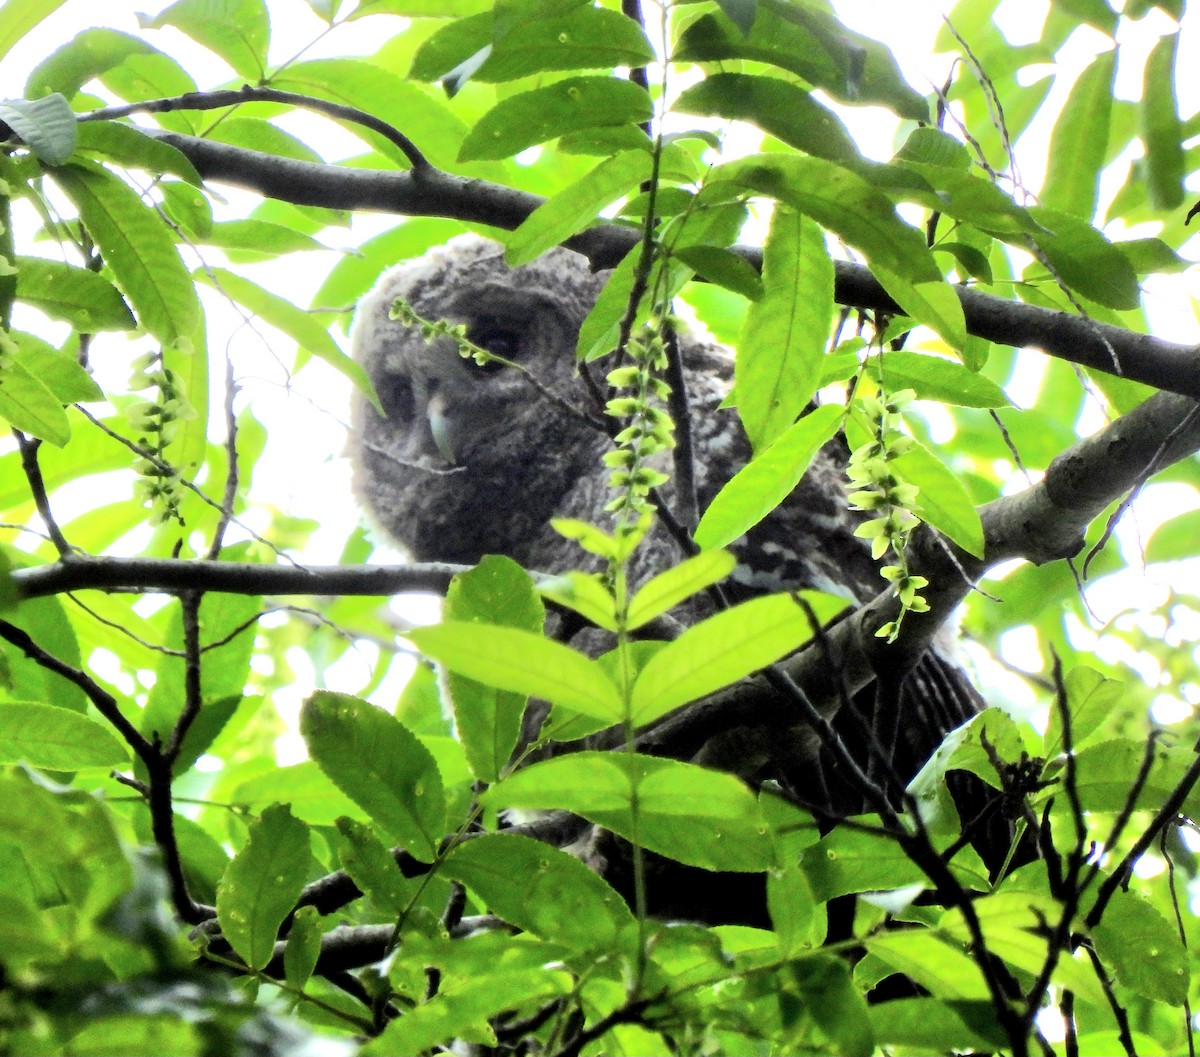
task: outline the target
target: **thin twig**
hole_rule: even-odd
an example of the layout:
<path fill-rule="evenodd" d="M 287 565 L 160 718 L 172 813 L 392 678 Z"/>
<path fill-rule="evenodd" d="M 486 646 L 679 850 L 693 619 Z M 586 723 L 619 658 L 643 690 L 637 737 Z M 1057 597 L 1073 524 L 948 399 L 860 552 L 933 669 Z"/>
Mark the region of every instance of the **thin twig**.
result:
<path fill-rule="evenodd" d="M 38 451 L 41 445 L 40 439 L 30 437 L 17 429 L 11 430 L 17 442 L 21 457 L 22 467 L 29 485 L 36 508 L 45 526 L 46 533 L 61 558 L 68 558 L 76 551 L 65 538 L 52 513 L 45 483 L 38 459 Z"/>
<path fill-rule="evenodd" d="M 187 93 L 182 95 L 99 109 L 78 116 L 80 122 L 112 120 L 138 113 L 160 113 L 183 110 L 212 110 L 258 101 L 275 102 L 321 113 L 333 118 L 358 124 L 381 135 L 399 149 L 408 160 L 414 173 L 434 168 L 412 141 L 395 127 L 367 112 L 354 107 L 300 94 L 245 84 L 242 89 Z"/>
<path fill-rule="evenodd" d="M 100 714 L 108 721 L 144 763 L 156 754 L 151 744 L 122 713 L 114 697 L 86 673 L 67 664 L 38 645 L 26 631 L 4 620 L 0 620 L 0 637 L 19 649 L 41 667 L 60 676 L 80 688 Z"/>

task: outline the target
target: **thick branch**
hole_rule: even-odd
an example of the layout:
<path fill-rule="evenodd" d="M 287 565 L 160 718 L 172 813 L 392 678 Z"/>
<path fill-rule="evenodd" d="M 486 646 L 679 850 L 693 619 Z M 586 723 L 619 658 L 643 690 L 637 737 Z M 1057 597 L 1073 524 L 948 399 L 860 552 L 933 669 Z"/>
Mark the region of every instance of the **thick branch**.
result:
<path fill-rule="evenodd" d="M 414 172 L 368 171 L 297 161 L 174 133 L 156 132 L 156 136 L 185 153 L 203 177 L 249 189 L 268 197 L 299 204 L 417 216 L 441 216 L 513 230 L 545 199 L 491 183 L 428 169 Z M 1200 350 L 1088 320 L 1071 314 L 1009 300 L 957 286 L 969 333 L 1003 344 L 1041 348 L 1046 354 L 1200 400 Z M 836 264 L 835 296 L 841 304 L 894 312 L 899 309 L 866 267 L 839 260 Z M 596 269 L 614 266 L 639 241 L 634 230 L 601 224 L 565 243 L 588 257 Z M 742 246 L 737 250 L 751 263 L 761 268 L 761 250 Z"/>
<path fill-rule="evenodd" d="M 1159 393 L 1104 429 L 1070 447 L 1051 462 L 1043 479 L 1020 494 L 995 500 L 980 509 L 985 539 L 985 557 L 972 556 L 925 528 L 912 538 L 910 558 L 913 572 L 928 578 L 931 584 L 922 591 L 930 605 L 929 613 L 906 615 L 898 640 L 890 645 L 873 633 L 899 614 L 894 592 L 887 590 L 830 629 L 819 648 L 812 643 L 782 664 L 783 669 L 820 707 L 832 711 L 840 700 L 842 681 L 852 693 L 873 680 L 877 671 L 895 670 L 899 661 L 919 655 L 981 576 L 994 565 L 1019 557 L 1039 564 L 1073 555 L 1083 544 L 1085 529 L 1105 508 L 1142 482 L 1147 474 L 1200 450 L 1200 413 L 1195 402 L 1170 393 Z M 643 750 L 673 755 L 692 747 L 692 752 L 714 735 L 755 722 L 768 726 L 789 726 L 785 702 L 770 693 L 764 680 L 758 676 L 677 713 L 638 740 Z"/>
<path fill-rule="evenodd" d="M 140 592 L 177 592 L 191 589 L 239 594 L 388 596 L 404 592 L 444 593 L 453 575 L 467 570 L 464 566 L 440 563 L 400 566 L 325 566 L 267 565 L 204 560 L 148 559 L 127 559 L 100 557 L 73 557 L 51 565 L 19 569 L 12 574 L 20 598 L 33 598 L 85 589 Z"/>

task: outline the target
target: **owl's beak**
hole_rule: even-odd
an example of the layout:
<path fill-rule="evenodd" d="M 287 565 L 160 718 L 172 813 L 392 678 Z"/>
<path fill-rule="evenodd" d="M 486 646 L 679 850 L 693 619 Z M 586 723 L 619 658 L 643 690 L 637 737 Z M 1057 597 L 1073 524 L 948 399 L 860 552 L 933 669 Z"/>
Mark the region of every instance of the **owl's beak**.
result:
<path fill-rule="evenodd" d="M 451 438 L 452 427 L 448 417 L 446 400 L 443 394 L 434 392 L 426 404 L 427 419 L 435 446 L 444 459 L 453 466 L 458 462 Z"/>

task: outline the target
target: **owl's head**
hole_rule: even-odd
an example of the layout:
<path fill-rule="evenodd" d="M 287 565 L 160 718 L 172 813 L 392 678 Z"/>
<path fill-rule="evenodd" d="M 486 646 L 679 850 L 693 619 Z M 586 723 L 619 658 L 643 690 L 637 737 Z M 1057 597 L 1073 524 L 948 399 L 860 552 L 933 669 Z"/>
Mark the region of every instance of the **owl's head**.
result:
<path fill-rule="evenodd" d="M 604 445 L 603 436 L 547 397 L 531 379 L 572 405 L 585 407 L 586 397 L 577 375 L 574 353 L 579 330 L 603 283 L 580 255 L 559 248 L 516 270 L 506 266 L 501 245 L 469 235 L 385 273 L 358 307 L 352 341 L 354 354 L 375 384 L 385 415 L 356 397 L 353 448 L 357 491 L 378 524 L 418 560 L 475 561 L 484 553 L 499 552 L 521 557 L 525 538 L 550 516 L 565 490 Z M 390 317 L 397 297 L 406 300 L 420 317 L 463 324 L 471 342 L 521 366 L 521 370 L 464 358 L 451 338 L 427 342 L 419 329 Z"/>

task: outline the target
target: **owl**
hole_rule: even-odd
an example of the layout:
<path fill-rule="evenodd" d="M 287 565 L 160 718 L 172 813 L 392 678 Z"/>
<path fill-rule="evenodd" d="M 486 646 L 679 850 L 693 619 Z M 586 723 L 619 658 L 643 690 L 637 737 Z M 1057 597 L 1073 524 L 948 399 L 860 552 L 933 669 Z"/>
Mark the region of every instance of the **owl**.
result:
<path fill-rule="evenodd" d="M 603 454 L 612 447 L 598 402 L 575 362 L 578 333 L 604 282 L 582 256 L 557 248 L 521 268 L 507 268 L 500 244 L 466 236 L 386 273 L 359 306 L 352 340 L 354 355 L 372 379 L 383 407 L 382 415 L 360 397 L 354 410 L 352 451 L 357 493 L 374 522 L 416 560 L 473 564 L 486 554 L 505 554 L 530 569 L 552 574 L 586 566 L 588 556 L 549 526 L 552 517 L 569 517 L 607 526 L 606 503 L 612 498 Z M 786 502 L 731 546 L 738 562 L 726 591 L 736 600 L 776 590 L 816 588 L 862 603 L 884 587 L 866 542 L 853 534 L 861 520 L 846 503 L 844 440 L 827 443 Z M 883 678 L 839 712 L 835 725 L 861 760 L 871 735 L 891 749 L 893 766 L 905 782 L 935 749 L 946 732 L 974 715 L 981 703 L 959 669 L 930 654 L 910 672 Z M 701 511 L 752 453 L 735 410 L 725 406 L 733 378 L 733 353 L 697 336 L 683 334 L 680 341 L 694 449 L 696 488 Z M 779 780 L 802 802 L 831 817 L 862 807 L 825 747 L 770 732 L 752 742 L 763 759 L 734 770 Z M 401 297 L 422 317 L 462 324 L 470 341 L 521 368 L 463 358 L 449 337 L 427 342 L 419 329 L 391 318 L 390 308 Z M 671 534 L 658 523 L 635 553 L 629 573 L 633 585 L 679 561 L 682 554 Z M 675 500 L 669 482 L 661 491 L 668 508 Z M 683 618 L 703 616 L 703 602 Z"/>

